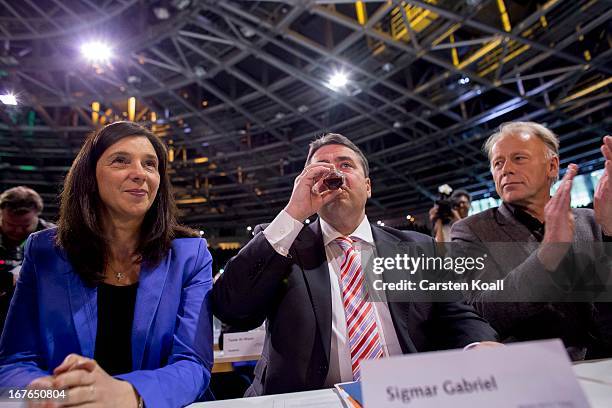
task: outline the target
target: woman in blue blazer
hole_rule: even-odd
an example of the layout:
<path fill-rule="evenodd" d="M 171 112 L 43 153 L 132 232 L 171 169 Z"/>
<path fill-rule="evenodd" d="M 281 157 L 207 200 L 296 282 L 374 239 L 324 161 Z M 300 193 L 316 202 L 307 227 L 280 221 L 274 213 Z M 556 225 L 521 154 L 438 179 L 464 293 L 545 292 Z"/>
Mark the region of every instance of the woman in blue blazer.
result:
<path fill-rule="evenodd" d="M 143 127 L 131 122 L 117 122 L 103 128 L 88 138 L 67 175 L 62 193 L 58 228 L 35 233 L 27 241 L 24 261 L 0 343 L 0 387 L 65 390 L 64 397 L 57 400 L 61 405 L 82 406 L 91 404 L 112 407 L 180 407 L 202 399 L 209 383 L 212 364 L 212 317 L 209 307 L 209 295 L 212 287 L 211 256 L 199 234 L 178 224 L 167 169 L 167 151 L 159 139 Z"/>

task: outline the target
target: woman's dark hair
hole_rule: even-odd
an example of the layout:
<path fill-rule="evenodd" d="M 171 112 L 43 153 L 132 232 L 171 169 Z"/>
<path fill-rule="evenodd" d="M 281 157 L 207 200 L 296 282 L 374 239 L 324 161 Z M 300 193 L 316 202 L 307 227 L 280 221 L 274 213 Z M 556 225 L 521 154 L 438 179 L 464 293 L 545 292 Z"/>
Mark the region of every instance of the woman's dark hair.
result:
<path fill-rule="evenodd" d="M 109 253 L 109 246 L 103 233 L 101 211 L 103 205 L 98 190 L 96 175 L 96 165 L 104 151 L 121 139 L 131 136 L 141 136 L 148 138 L 156 153 L 159 164 L 160 183 L 154 202 L 145 215 L 140 232 L 140 239 L 136 252 L 144 263 L 156 266 L 167 253 L 174 238 L 200 236 L 197 232 L 178 224 L 176 217 L 177 212 L 167 169 L 168 165 L 167 152 L 164 144 L 146 128 L 133 122 L 119 121 L 108 125 L 88 136 L 83 146 L 74 161 L 66 177 L 60 197 L 60 210 L 56 242 L 65 251 L 76 272 L 87 284 L 94 285 L 104 280 L 104 271 Z"/>

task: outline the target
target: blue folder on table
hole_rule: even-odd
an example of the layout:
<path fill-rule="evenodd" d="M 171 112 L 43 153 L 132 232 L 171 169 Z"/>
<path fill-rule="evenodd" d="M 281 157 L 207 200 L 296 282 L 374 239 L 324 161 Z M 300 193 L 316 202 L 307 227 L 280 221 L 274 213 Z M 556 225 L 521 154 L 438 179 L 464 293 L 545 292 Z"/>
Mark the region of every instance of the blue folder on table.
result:
<path fill-rule="evenodd" d="M 343 383 L 335 384 L 336 389 L 338 390 L 342 398 L 350 407 L 355 408 L 362 408 L 363 404 L 361 386 L 360 382 L 347 382 Z"/>

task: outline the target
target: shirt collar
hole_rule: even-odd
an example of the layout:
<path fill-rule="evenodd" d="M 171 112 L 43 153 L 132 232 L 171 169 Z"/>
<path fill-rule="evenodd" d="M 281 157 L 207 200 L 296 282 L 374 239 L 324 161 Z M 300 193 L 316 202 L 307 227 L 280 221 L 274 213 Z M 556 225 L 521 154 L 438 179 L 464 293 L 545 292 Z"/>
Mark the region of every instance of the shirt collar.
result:
<path fill-rule="evenodd" d="M 544 224 L 524 210 L 518 207 L 512 205 L 508 203 L 503 203 L 506 207 L 519 221 L 529 227 L 532 226 L 536 227 L 540 227 L 544 225 Z"/>
<path fill-rule="evenodd" d="M 358 226 L 349 236 L 356 238 L 371 245 L 374 245 L 372 230 L 368 219 L 366 214 Z M 319 219 L 323 236 L 324 245 L 327 246 L 331 242 L 337 238 L 344 236 L 339 232 L 332 226 L 323 219 L 319 217 Z"/>

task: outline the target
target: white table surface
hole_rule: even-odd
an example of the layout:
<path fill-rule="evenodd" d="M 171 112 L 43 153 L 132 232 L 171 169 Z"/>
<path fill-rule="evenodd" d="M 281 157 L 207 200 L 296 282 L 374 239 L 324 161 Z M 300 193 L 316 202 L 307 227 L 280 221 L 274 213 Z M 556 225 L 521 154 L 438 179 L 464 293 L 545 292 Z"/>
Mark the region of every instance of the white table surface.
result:
<path fill-rule="evenodd" d="M 344 406 L 334 389 L 324 389 L 322 390 L 265 396 L 208 402 L 191 404 L 188 408 L 299 408 L 343 408 Z M 587 397 L 592 408 L 612 408 L 612 359 L 581 363 L 573 366 L 574 371 Z"/>
<path fill-rule="evenodd" d="M 253 361 L 258 360 L 261 356 L 261 354 L 257 354 L 245 356 L 226 356 L 223 351 L 215 350 L 214 353 L 214 363 L 230 363 L 234 362 Z"/>

